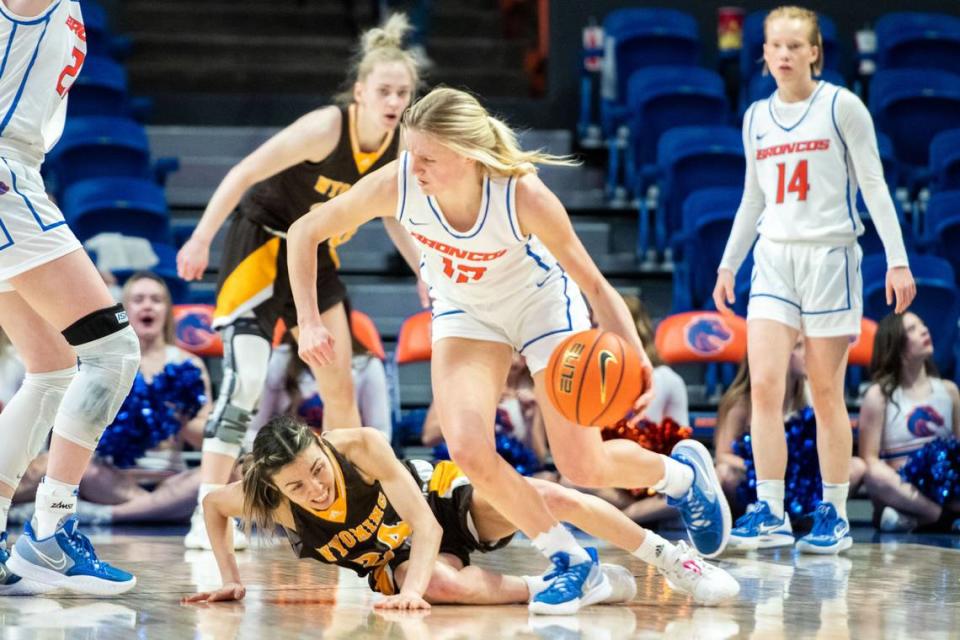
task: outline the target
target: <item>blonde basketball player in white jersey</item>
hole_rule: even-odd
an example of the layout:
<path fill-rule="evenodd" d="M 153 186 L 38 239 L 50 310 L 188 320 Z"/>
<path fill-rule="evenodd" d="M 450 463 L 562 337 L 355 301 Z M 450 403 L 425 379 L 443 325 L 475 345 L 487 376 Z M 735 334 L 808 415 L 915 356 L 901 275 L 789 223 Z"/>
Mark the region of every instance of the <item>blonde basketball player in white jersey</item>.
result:
<path fill-rule="evenodd" d="M 100 276 L 55 205 L 47 197 L 39 170 L 46 152 L 58 141 L 64 126 L 68 92 L 86 57 L 86 37 L 79 2 L 68 0 L 4 0 L 0 5 L 0 42 L 5 51 L 0 71 L 0 194 L 5 198 L 0 217 L 0 323 L 27 367 L 25 380 L 0 417 L 0 595 L 29 595 L 60 587 L 81 593 L 106 595 L 125 592 L 135 586 L 135 576 L 100 562 L 89 540 L 77 531 L 76 506 L 78 485 L 105 426 L 112 422 L 133 381 L 139 364 L 139 345 L 122 305 L 116 304 Z M 46 475 L 37 490 L 35 515 L 8 556 L 6 528 L 10 499 L 25 470 L 45 442 L 52 424 L 53 432 Z"/>
<path fill-rule="evenodd" d="M 591 326 L 581 288 L 602 327 L 617 333 L 643 354 L 633 321 L 623 300 L 604 278 L 577 237 L 562 204 L 536 175 L 536 163 L 570 164 L 565 159 L 519 149 L 515 134 L 466 92 L 445 88 L 434 90 L 405 112 L 402 125 L 409 152 L 295 223 L 289 235 L 290 275 L 301 328 L 300 355 L 308 362 L 324 364 L 333 357 L 331 339 L 315 312 L 316 245 L 375 217 L 396 217 L 421 247 L 422 278 L 430 285 L 433 307 L 431 371 L 435 404 L 451 455 L 485 498 L 556 564 L 552 585 L 533 600 L 530 609 L 536 613 L 570 614 L 598 599 L 606 588 L 594 553 L 586 551 L 552 515 L 536 491 L 494 450 L 493 431 L 496 406 L 515 350 L 523 354 L 531 373 L 554 459 L 561 473 L 577 485 L 592 487 L 652 487 L 666 494 L 684 516 L 694 545 L 704 556 L 720 553 L 729 534 L 730 515 L 707 451 L 698 443 L 685 441 L 667 458 L 627 440 L 602 441 L 599 430 L 581 428 L 564 419 L 547 399 L 545 368 L 552 350 L 570 334 Z M 684 553 L 660 537 L 635 528 L 636 555 L 646 561 Z M 696 571 L 710 570 L 691 552 L 687 566 Z M 649 392 L 637 400 L 641 411 L 652 397 Z M 649 361 L 643 356 L 646 376 L 652 375 Z"/>
<path fill-rule="evenodd" d="M 743 138 L 747 164 L 744 195 L 719 269 L 713 297 L 718 309 L 728 312 L 727 303 L 734 303 L 734 276 L 758 234 L 748 310 L 748 337 L 752 395 L 751 432 L 756 463 L 758 500 L 738 522 L 731 535 L 731 547 L 756 548 L 793 545 L 794 541 L 789 519 L 784 514 L 784 480 L 787 455 L 781 408 L 790 353 L 799 334 L 805 335 L 806 365 L 817 422 L 817 440 L 823 484 L 823 501 L 815 512 L 813 531 L 798 542 L 800 551 L 832 555 L 849 548 L 852 543 L 846 511 L 852 435 L 843 392 L 848 347 L 851 337 L 859 334 L 862 314 L 861 252 L 856 239 L 864 230 L 854 204 L 859 186 L 885 248 L 888 267 L 886 279 L 887 303 L 896 302 L 896 313 L 904 312 L 916 293 L 896 215 L 882 172 L 872 120 L 863 103 L 850 91 L 813 78 L 823 67 L 822 39 L 815 12 L 792 6 L 772 10 L 765 20 L 764 64 L 777 82 L 777 91 L 769 98 L 755 102 L 744 115 Z"/>

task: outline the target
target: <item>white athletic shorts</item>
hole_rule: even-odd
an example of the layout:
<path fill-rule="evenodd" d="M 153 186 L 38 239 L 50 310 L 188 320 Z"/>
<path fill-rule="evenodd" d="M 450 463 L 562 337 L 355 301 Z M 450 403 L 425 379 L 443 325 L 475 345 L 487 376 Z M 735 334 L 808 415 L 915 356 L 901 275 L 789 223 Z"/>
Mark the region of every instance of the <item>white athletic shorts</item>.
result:
<path fill-rule="evenodd" d="M 551 277 L 539 287 L 532 286 L 495 303 L 480 305 L 455 304 L 434 296 L 432 331 L 432 341 L 455 337 L 496 342 L 508 344 L 525 357 L 531 376 L 545 368 L 555 347 L 572 333 L 591 328 L 588 308 L 578 287 L 566 273 L 558 270 L 558 275 Z"/>
<path fill-rule="evenodd" d="M 8 279 L 81 248 L 80 243 L 67 225 L 63 215 L 56 205 L 47 196 L 39 170 L 8 158 L 0 158 L 0 292 L 13 291 Z"/>
<path fill-rule="evenodd" d="M 812 244 L 775 242 L 760 236 L 753 250 L 754 259 L 747 319 L 765 319 L 777 321 L 801 331 L 808 337 L 859 336 L 863 309 L 861 265 L 862 251 L 857 243 L 835 246 Z"/>

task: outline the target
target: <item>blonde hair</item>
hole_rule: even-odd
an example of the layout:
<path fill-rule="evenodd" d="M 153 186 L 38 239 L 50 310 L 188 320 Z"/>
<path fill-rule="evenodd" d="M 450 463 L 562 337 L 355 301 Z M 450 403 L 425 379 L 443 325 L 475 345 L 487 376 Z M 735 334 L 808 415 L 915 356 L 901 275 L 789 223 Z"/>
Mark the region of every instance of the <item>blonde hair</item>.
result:
<path fill-rule="evenodd" d="M 475 160 L 489 173 L 501 176 L 516 176 L 534 172 L 537 164 L 573 166 L 579 163 L 569 156 L 558 156 L 546 153 L 541 150 L 525 151 L 520 148 L 516 134 L 509 126 L 499 119 L 490 115 L 474 96 L 463 91 L 442 86 L 433 90 L 415 103 L 404 112 L 402 124 L 405 129 L 412 129 L 434 137 L 437 141 L 460 155 Z"/>
<path fill-rule="evenodd" d="M 141 271 L 133 274 L 126 282 L 123 287 L 121 297 L 125 307 L 128 306 L 129 299 L 132 294 L 132 289 L 135 284 L 142 280 L 149 280 L 158 284 L 161 288 L 166 308 L 166 312 L 164 318 L 164 330 L 163 332 L 164 342 L 169 345 L 175 345 L 175 323 L 173 313 L 173 303 L 170 291 L 166 283 L 161 277 L 150 271 Z"/>
<path fill-rule="evenodd" d="M 420 72 L 427 64 L 426 58 L 421 54 L 403 48 L 403 39 L 412 28 L 405 13 L 393 13 L 382 26 L 373 28 L 362 34 L 359 48 L 354 56 L 343 90 L 334 97 L 336 102 L 345 105 L 351 104 L 354 100 L 354 87 L 357 82 L 364 82 L 378 64 L 399 62 L 405 65 L 411 77 L 413 91 L 415 92 L 420 83 Z"/>
<path fill-rule="evenodd" d="M 663 361 L 658 352 L 655 345 L 655 335 L 652 321 L 645 307 L 639 297 L 631 295 L 624 295 L 623 299 L 632 316 L 639 337 L 643 345 L 647 356 L 654 367 L 662 365 Z"/>
<path fill-rule="evenodd" d="M 809 44 L 816 47 L 818 51 L 817 59 L 810 65 L 812 76 L 819 76 L 822 72 L 824 64 L 824 52 L 822 35 L 817 14 L 813 11 L 802 7 L 791 5 L 784 5 L 771 10 L 764 20 L 764 32 L 765 38 L 769 24 L 776 19 L 797 19 L 806 21 L 810 24 Z M 766 76 L 769 72 L 768 65 L 764 62 L 763 72 Z"/>

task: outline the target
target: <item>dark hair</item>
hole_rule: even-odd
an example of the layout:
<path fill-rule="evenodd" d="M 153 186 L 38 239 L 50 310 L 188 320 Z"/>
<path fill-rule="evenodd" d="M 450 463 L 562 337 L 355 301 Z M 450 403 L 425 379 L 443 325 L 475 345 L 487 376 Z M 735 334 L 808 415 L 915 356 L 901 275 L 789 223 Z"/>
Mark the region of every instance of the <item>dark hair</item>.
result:
<path fill-rule="evenodd" d="M 273 531 L 275 522 L 273 516 L 275 510 L 283 503 L 284 497 L 272 478 L 278 471 L 295 460 L 297 456 L 312 444 L 318 442 L 317 437 L 307 425 L 291 416 L 280 415 L 273 418 L 260 429 L 254 441 L 252 451 L 243 459 L 243 477 L 242 484 L 244 500 L 243 513 L 248 529 L 255 523 L 261 533 Z"/>
<path fill-rule="evenodd" d="M 890 313 L 880 321 L 874 340 L 873 350 L 870 367 L 872 381 L 877 384 L 886 400 L 894 404 L 899 410 L 899 406 L 892 398 L 892 393 L 902 384 L 902 366 L 904 353 L 907 345 L 907 336 L 903 321 L 904 315 L 900 314 Z M 931 357 L 924 360 L 924 367 L 927 374 L 934 377 L 939 377 L 939 373 Z"/>
<path fill-rule="evenodd" d="M 655 345 L 655 334 L 652 321 L 648 312 L 639 297 L 631 295 L 623 295 L 623 299 L 633 319 L 639 337 L 652 366 L 656 367 L 664 364 L 662 359 L 659 354 Z"/>

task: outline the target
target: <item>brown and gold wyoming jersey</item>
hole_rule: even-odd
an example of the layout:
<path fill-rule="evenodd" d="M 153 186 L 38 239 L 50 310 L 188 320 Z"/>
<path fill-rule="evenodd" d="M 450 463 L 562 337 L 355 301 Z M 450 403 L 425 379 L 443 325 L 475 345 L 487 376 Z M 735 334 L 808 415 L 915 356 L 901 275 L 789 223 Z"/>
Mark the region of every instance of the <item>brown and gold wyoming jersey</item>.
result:
<path fill-rule="evenodd" d="M 379 483 L 367 484 L 354 465 L 328 443 L 320 440 L 331 462 L 335 479 L 336 497 L 333 504 L 324 511 L 306 510 L 290 502 L 296 532 L 287 530 L 287 535 L 299 558 L 310 558 L 351 569 L 364 576 L 393 559 L 396 550 L 405 544 L 413 530 L 400 517 L 389 502 Z"/>

